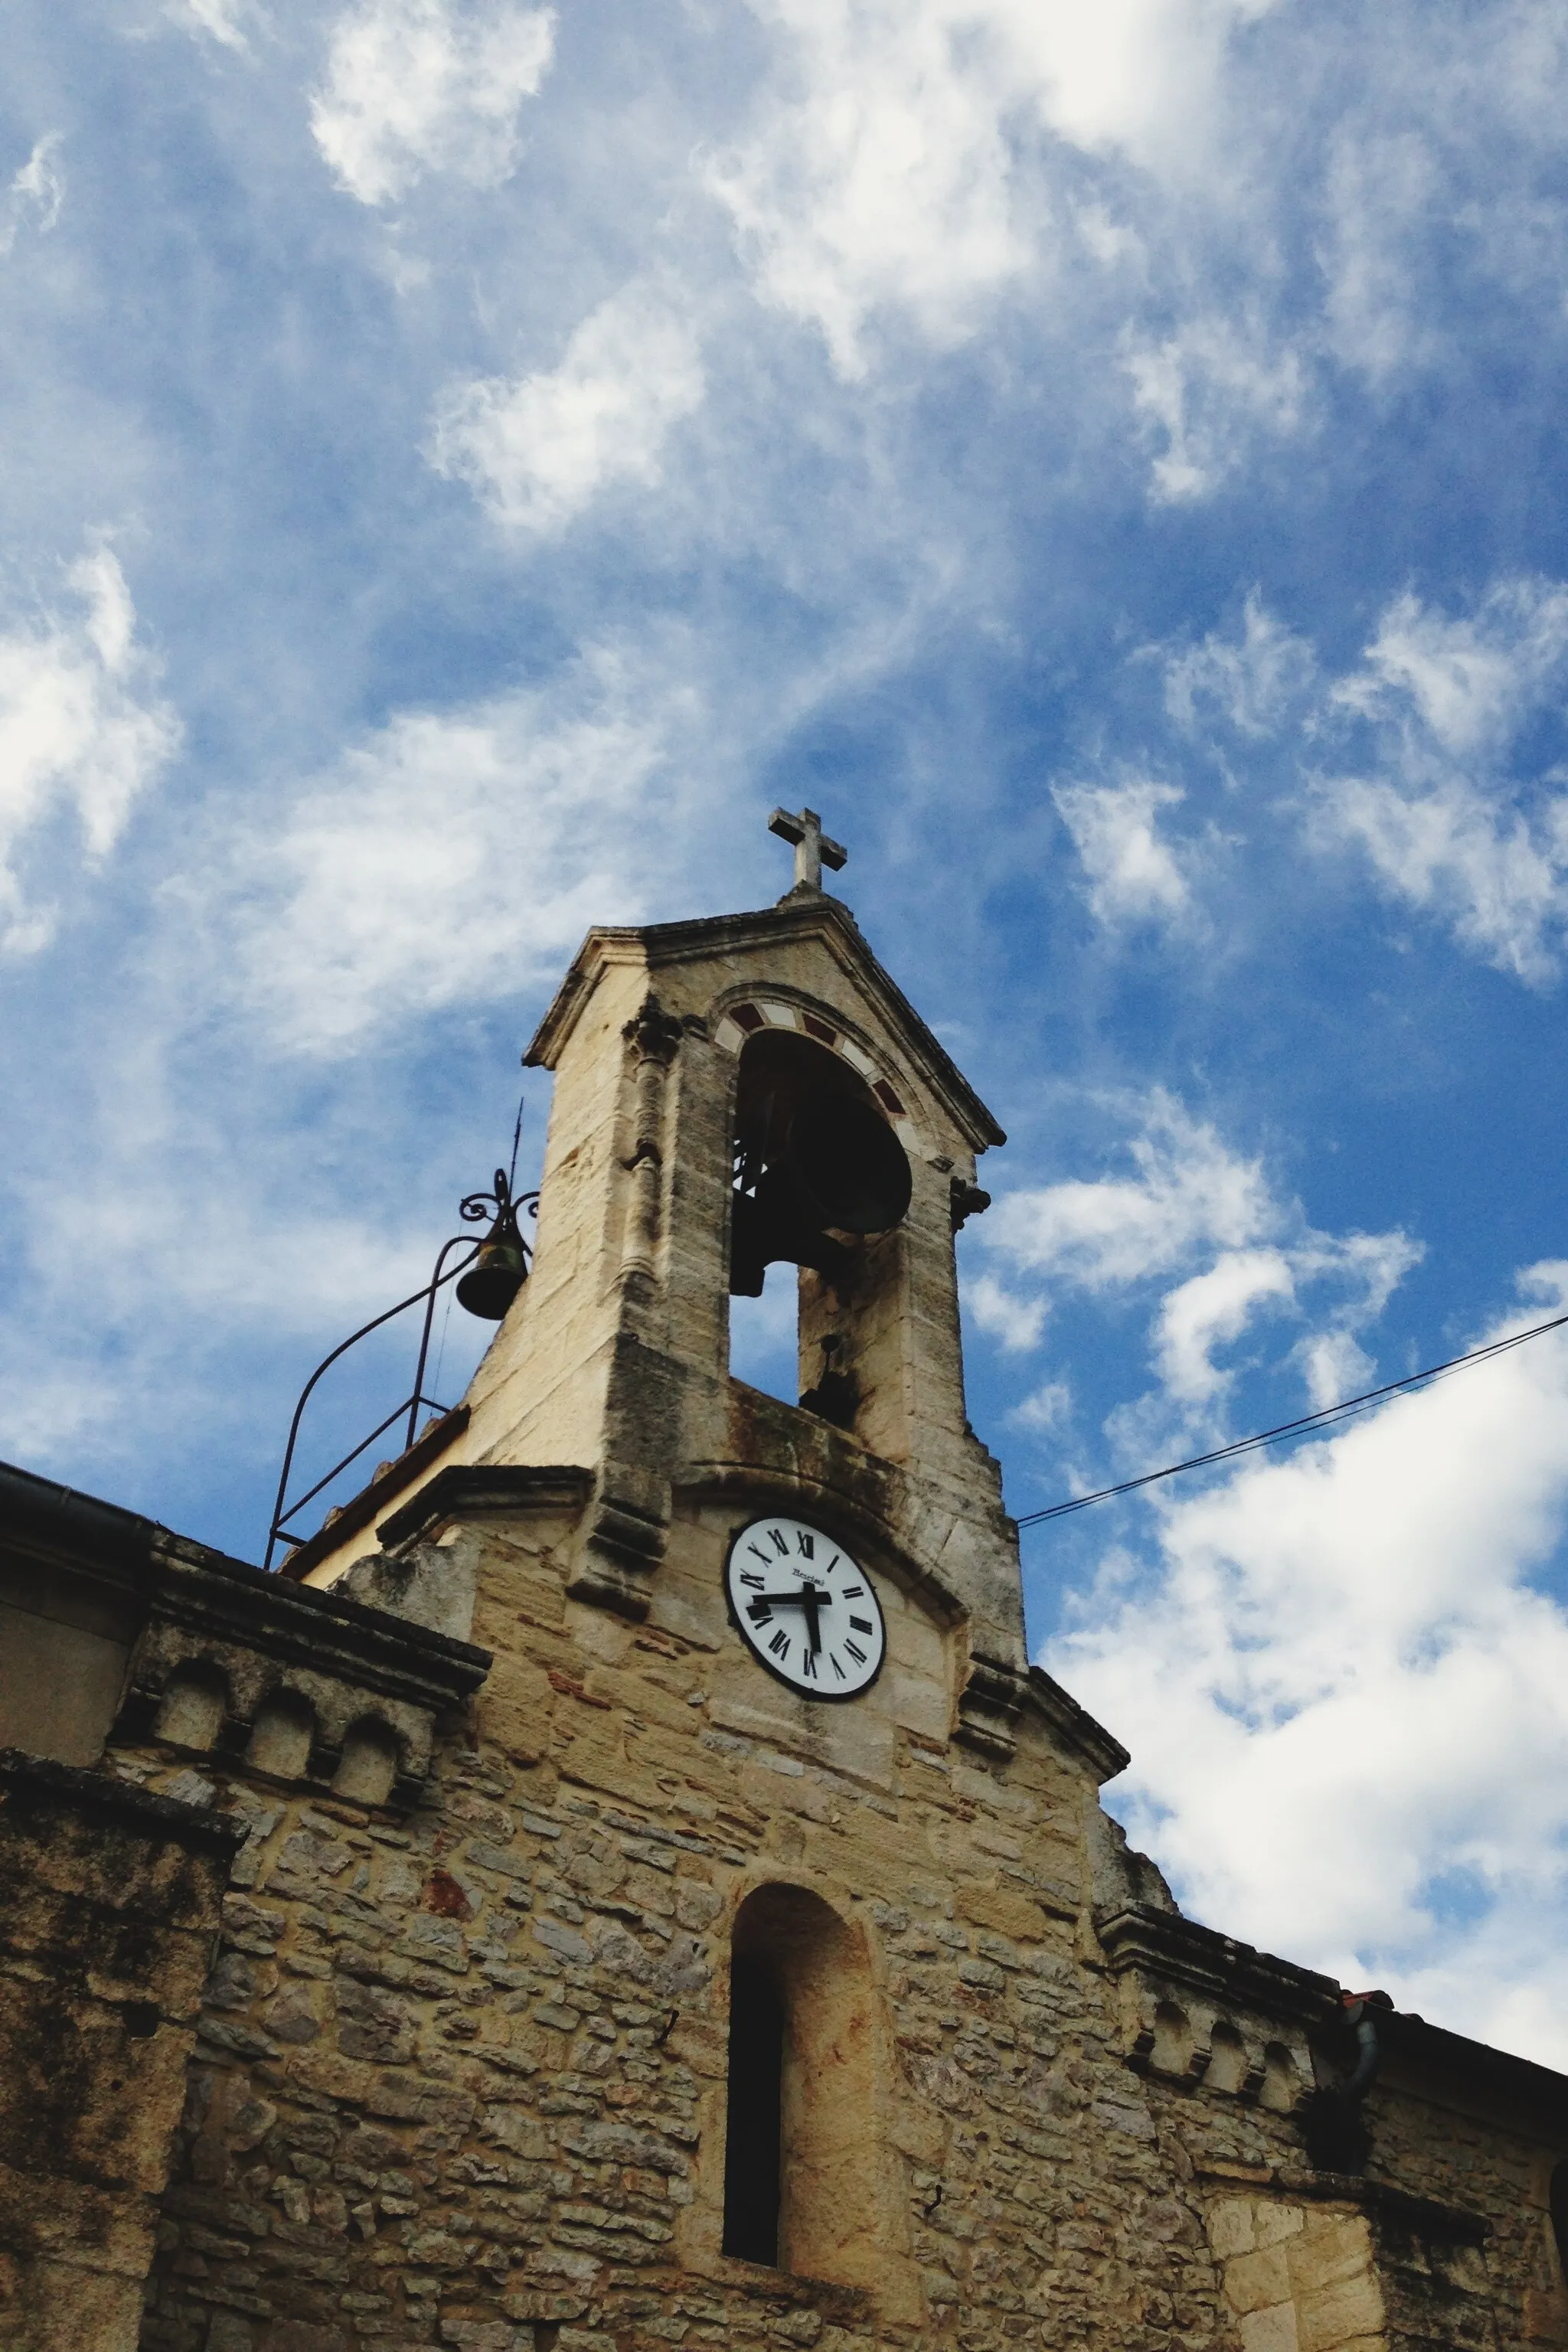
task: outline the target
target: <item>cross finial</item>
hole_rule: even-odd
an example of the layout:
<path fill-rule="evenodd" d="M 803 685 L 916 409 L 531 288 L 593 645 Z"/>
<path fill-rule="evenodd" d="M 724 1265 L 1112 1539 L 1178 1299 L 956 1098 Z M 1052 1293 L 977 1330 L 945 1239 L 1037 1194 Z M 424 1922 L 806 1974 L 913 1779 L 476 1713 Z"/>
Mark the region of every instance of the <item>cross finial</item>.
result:
<path fill-rule="evenodd" d="M 821 891 L 823 866 L 836 871 L 844 867 L 848 854 L 841 845 L 823 835 L 820 815 L 807 807 L 794 814 L 776 807 L 769 819 L 769 831 L 795 845 L 795 887 L 804 887 Z"/>

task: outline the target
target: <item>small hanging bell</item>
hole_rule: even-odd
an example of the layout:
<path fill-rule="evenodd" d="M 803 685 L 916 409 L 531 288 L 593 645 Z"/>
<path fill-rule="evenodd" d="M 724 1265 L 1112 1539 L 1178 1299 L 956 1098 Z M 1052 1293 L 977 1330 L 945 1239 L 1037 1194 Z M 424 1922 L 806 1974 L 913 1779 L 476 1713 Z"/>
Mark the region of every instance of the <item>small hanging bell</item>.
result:
<path fill-rule="evenodd" d="M 513 1207 L 504 1206 L 481 1243 L 474 1260 L 458 1280 L 455 1288 L 459 1305 L 475 1317 L 498 1323 L 503 1319 L 527 1276 L 528 1267 Z"/>

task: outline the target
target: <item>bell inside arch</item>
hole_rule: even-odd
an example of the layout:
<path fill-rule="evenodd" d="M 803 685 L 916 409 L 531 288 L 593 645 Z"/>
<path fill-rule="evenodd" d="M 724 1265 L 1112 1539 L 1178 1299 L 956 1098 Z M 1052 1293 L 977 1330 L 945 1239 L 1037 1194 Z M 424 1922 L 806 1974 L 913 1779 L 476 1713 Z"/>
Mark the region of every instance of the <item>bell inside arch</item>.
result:
<path fill-rule="evenodd" d="M 769 1034 L 749 1044 L 742 1060 L 737 1112 L 736 1186 L 731 1201 L 731 1293 L 760 1296 L 768 1264 L 782 1262 L 812 1268 L 831 1280 L 844 1280 L 855 1260 L 854 1243 L 886 1232 L 902 1223 L 910 1204 L 913 1176 L 902 1145 L 858 1078 L 837 1057 L 799 1037 Z"/>
<path fill-rule="evenodd" d="M 476 1256 L 456 1283 L 458 1302 L 479 1319 L 499 1322 L 504 1318 L 527 1277 L 528 1266 L 514 1212 L 509 1205 L 497 1217 L 479 1247 Z"/>

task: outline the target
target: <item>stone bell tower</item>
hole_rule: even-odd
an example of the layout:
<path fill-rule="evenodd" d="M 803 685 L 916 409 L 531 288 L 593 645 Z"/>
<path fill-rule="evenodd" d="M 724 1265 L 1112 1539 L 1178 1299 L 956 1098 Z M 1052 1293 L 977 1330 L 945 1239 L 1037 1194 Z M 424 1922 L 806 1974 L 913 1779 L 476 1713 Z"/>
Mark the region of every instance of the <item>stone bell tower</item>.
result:
<path fill-rule="evenodd" d="M 0 2341 L 8 2352 L 1438 2352 L 1568 2339 L 1568 2084 L 1185 1919 L 1097 1801 L 1127 1752 L 1025 1654 L 1016 1532 L 964 1411 L 952 1242 L 997 1127 L 820 881 L 844 856 L 805 810 L 773 822 L 797 852 L 795 886 L 762 913 L 591 933 L 530 1050 L 556 1076 L 532 1265 L 466 1397 L 271 1575 L 3 1465 L 0 1473 Z M 727 1302 L 768 1278 L 798 1286 L 800 1400 L 780 1402 L 730 1375 Z"/>
<path fill-rule="evenodd" d="M 525 1056 L 555 1075 L 532 1272 L 468 1392 L 468 1424 L 450 1459 L 493 1465 L 585 1465 L 594 1482 L 567 1591 L 633 1621 L 647 1616 L 681 1517 L 699 1503 L 743 1493 L 838 1513 L 842 1523 L 897 1549 L 933 1605 L 964 1628 L 965 1665 L 953 1702 L 966 1738 L 1005 1741 L 1026 1668 L 1016 1543 L 1001 1507 L 999 1468 L 965 1421 L 953 1237 L 965 1216 L 986 1203 L 974 1183 L 975 1154 L 1005 1139 L 995 1121 L 868 946 L 848 909 L 821 888 L 821 866 L 844 860 L 810 810 L 773 822 L 797 846 L 795 887 L 769 909 L 702 920 L 591 930 Z M 742 1282 L 760 1288 L 760 1251 L 778 1250 L 773 1280 L 799 1280 L 800 1406 L 787 1406 L 729 1377 L 729 1297 Z M 777 1171 L 806 1106 L 816 1108 L 816 1166 L 827 1188 L 864 1181 L 868 1152 L 894 1172 L 885 1224 L 873 1206 L 779 1204 Z M 852 1215 L 859 1232 L 830 1228 L 834 1215 Z"/>

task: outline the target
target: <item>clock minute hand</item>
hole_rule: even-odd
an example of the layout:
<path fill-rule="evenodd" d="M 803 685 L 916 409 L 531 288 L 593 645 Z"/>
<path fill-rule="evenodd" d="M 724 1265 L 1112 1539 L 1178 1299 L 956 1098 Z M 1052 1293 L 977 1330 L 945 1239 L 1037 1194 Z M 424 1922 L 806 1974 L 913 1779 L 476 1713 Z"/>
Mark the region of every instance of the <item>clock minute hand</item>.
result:
<path fill-rule="evenodd" d="M 758 1595 L 749 1606 L 753 1614 L 760 1609 L 775 1605 L 799 1605 L 806 1613 L 810 1649 L 813 1654 L 821 1652 L 820 1611 L 832 1601 L 830 1592 L 809 1580 L 794 1592 L 765 1593 Z"/>

